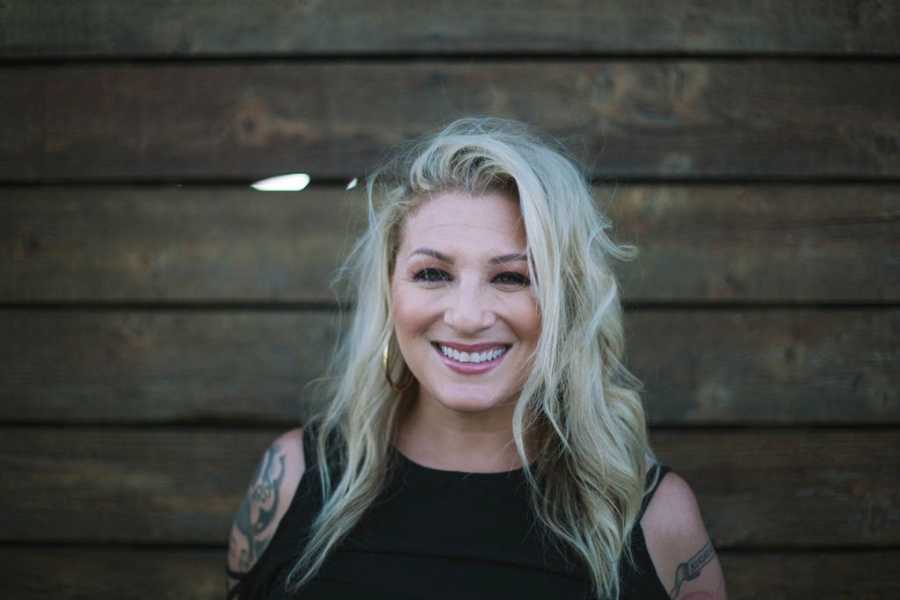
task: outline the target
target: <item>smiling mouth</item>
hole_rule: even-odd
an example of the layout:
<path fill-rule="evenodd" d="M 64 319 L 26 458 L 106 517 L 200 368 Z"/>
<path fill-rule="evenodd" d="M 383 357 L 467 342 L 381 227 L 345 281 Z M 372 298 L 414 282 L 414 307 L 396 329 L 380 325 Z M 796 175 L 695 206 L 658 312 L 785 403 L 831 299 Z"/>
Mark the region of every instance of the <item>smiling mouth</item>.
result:
<path fill-rule="evenodd" d="M 437 342 L 430 342 L 441 358 L 454 364 L 463 367 L 471 368 L 488 367 L 498 364 L 505 356 L 513 345 L 509 344 L 499 344 L 496 348 L 502 349 L 502 352 L 497 353 L 496 349 L 480 354 L 486 357 L 486 360 L 476 361 L 470 360 L 471 354 L 455 352 L 456 356 L 445 353 L 442 346 Z M 467 360 L 462 360 L 460 354 L 464 354 Z"/>

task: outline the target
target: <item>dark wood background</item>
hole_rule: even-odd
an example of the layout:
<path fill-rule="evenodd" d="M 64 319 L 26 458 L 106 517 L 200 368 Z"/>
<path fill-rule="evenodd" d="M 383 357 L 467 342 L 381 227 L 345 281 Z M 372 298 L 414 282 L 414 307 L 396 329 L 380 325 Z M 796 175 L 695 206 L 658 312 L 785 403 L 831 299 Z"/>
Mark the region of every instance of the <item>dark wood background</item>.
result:
<path fill-rule="evenodd" d="M 86 0 L 78 2 L 0 1 L 0 576 L 8 598 L 220 598 L 229 525 L 261 452 L 277 434 L 297 425 L 298 405 L 311 397 L 339 325 L 327 280 L 362 220 L 360 187 L 347 191 L 394 143 L 465 114 L 486 114 L 524 119 L 570 143 L 592 168 L 599 200 L 615 221 L 614 239 L 639 245 L 642 257 L 622 266 L 630 365 L 646 385 L 645 399 L 658 455 L 691 483 L 722 559 L 731 599 L 891 599 L 900 597 L 900 69 L 900 4 L 889 2 L 526 1 L 517 3 L 454 2 Z M 311 174 L 312 186 L 298 193 L 255 193 L 247 184 L 261 177 L 298 170 Z"/>

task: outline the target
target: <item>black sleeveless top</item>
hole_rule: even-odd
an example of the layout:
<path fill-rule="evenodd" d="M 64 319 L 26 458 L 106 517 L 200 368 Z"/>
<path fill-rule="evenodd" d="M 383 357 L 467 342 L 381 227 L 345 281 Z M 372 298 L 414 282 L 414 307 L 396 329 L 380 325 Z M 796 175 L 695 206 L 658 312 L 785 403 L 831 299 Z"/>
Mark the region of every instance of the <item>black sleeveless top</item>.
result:
<path fill-rule="evenodd" d="M 226 572 L 239 581 L 228 596 L 228 600 L 339 599 L 394 600 L 445 599 L 545 599 L 550 598 L 591 600 L 590 580 L 573 551 L 559 543 L 547 542 L 549 534 L 542 536 L 531 513 L 523 470 L 494 473 L 469 473 L 432 469 L 413 462 L 392 447 L 398 467 L 385 492 L 376 500 L 358 524 L 325 561 L 317 575 L 291 597 L 284 589 L 285 579 L 302 550 L 313 518 L 321 505 L 321 488 L 313 441 L 314 431 L 308 427 L 303 434 L 306 469 L 289 507 L 268 546 L 247 574 L 235 573 L 226 566 Z M 630 540 L 636 569 L 623 556 L 620 563 L 621 600 L 670 600 L 658 577 L 647 550 L 639 517 Z M 648 474 L 648 489 L 656 470 L 661 470 L 659 482 L 670 468 L 657 462 Z M 641 517 L 656 489 L 643 498 Z"/>

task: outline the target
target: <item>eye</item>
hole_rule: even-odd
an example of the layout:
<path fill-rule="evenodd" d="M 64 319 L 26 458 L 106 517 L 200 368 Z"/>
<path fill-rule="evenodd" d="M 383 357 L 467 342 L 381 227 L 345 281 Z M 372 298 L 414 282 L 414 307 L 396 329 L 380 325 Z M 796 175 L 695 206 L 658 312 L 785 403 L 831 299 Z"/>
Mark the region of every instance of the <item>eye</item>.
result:
<path fill-rule="evenodd" d="M 429 267 L 416 272 L 413 277 L 413 281 L 421 281 L 431 283 L 446 281 L 450 281 L 451 277 L 447 272 L 439 269 Z M 530 280 L 527 276 L 514 272 L 505 272 L 497 275 L 493 280 L 503 284 L 509 284 L 517 286 L 526 287 L 530 285 Z"/>
<path fill-rule="evenodd" d="M 436 282 L 449 280 L 449 276 L 445 271 L 433 268 L 426 268 L 417 272 L 413 277 L 414 281 Z"/>
<path fill-rule="evenodd" d="M 502 278 L 506 278 L 506 283 L 510 283 L 521 286 L 525 287 L 530 285 L 530 279 L 526 276 L 519 273 L 513 272 L 503 272 L 505 273 L 498 274 L 495 278 L 495 280 Z"/>

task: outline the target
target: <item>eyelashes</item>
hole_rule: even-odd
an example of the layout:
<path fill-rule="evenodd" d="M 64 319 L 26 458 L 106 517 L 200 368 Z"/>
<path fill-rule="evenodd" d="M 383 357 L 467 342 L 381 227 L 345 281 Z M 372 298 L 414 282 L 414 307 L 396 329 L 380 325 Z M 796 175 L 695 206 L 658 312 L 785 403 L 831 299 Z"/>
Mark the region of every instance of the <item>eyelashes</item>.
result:
<path fill-rule="evenodd" d="M 450 281 L 450 275 L 445 271 L 434 268 L 425 268 L 415 273 L 413 277 L 413 281 L 421 281 L 431 283 Z M 516 272 L 504 272 L 497 275 L 494 279 L 495 281 L 502 278 L 507 280 L 500 283 L 510 284 L 522 287 L 526 287 L 530 285 L 530 279 L 526 276 Z"/>

